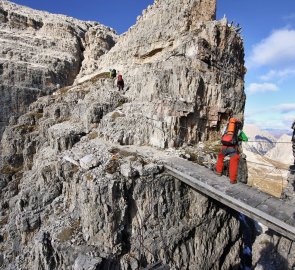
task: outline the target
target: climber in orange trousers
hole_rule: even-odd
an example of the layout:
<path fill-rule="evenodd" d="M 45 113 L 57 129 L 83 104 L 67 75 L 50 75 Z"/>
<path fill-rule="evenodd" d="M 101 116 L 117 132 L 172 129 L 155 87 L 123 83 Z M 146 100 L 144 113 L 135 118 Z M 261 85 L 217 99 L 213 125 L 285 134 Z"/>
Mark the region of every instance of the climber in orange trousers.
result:
<path fill-rule="evenodd" d="M 238 171 L 238 167 L 240 156 L 236 147 L 234 146 L 222 146 L 221 152 L 219 153 L 217 162 L 216 167 L 216 172 L 218 175 L 222 175 L 223 168 L 224 164 L 224 160 L 225 156 L 230 156 L 229 171 L 230 184 L 231 182 L 232 184 L 236 183 L 236 182 Z"/>
<path fill-rule="evenodd" d="M 229 176 L 231 184 L 235 184 L 237 178 L 239 161 L 240 157 L 239 149 L 239 145 L 241 141 L 248 141 L 248 138 L 242 130 L 242 123 L 240 119 L 234 118 L 230 118 L 229 122 L 226 128 L 224 133 L 223 133 L 221 141 L 223 145 L 220 152 L 218 156 L 216 167 L 216 174 L 221 176 L 223 171 L 224 161 L 225 156 L 230 156 L 229 169 Z"/>

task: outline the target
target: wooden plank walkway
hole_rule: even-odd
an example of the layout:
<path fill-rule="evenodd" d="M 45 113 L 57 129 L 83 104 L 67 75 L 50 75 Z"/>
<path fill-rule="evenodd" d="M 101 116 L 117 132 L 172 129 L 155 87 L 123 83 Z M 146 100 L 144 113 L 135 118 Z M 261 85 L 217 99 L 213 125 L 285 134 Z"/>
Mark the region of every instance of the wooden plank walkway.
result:
<path fill-rule="evenodd" d="M 289 202 L 273 197 L 270 195 L 251 187 L 241 183 L 238 183 L 234 185 L 230 184 L 228 178 L 224 176 L 220 177 L 216 175 L 211 171 L 204 167 L 186 160 L 179 158 L 165 158 L 164 163 L 167 173 L 184 182 L 203 194 L 212 198 L 237 211 L 246 215 L 254 220 L 258 221 L 284 236 L 294 241 L 295 239 L 295 212 L 294 205 L 289 204 Z"/>

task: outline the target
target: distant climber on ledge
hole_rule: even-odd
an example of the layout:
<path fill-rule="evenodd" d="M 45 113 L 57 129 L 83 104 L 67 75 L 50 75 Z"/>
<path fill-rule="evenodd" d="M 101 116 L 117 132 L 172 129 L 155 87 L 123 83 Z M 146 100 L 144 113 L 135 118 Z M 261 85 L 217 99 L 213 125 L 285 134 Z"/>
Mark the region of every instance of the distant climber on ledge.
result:
<path fill-rule="evenodd" d="M 117 73 L 116 69 L 110 69 L 110 78 L 115 79 L 116 77 Z"/>
<path fill-rule="evenodd" d="M 123 91 L 124 89 L 124 81 L 121 74 L 119 74 L 117 80 L 117 86 L 119 91 Z"/>
<path fill-rule="evenodd" d="M 231 117 L 229 122 L 222 136 L 221 141 L 222 145 L 221 150 L 218 156 L 215 173 L 221 177 L 224 165 L 224 159 L 226 156 L 230 156 L 229 167 L 229 176 L 231 184 L 235 184 L 237 181 L 238 168 L 240 156 L 240 151 L 239 147 L 242 141 L 248 141 L 246 134 L 242 130 L 243 125 L 242 122 L 242 117 L 238 118 L 239 117 Z"/>

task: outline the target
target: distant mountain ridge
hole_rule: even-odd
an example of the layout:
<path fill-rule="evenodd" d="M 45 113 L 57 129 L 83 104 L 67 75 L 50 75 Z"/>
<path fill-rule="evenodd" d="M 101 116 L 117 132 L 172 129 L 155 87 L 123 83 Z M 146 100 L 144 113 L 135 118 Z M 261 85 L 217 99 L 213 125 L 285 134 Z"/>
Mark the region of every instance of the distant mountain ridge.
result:
<path fill-rule="evenodd" d="M 291 136 L 287 135 L 288 134 L 283 134 L 277 141 L 275 145 L 272 149 L 267 152 L 265 156 L 273 160 L 275 160 L 285 164 L 292 164 L 293 162 L 292 147 L 291 140 Z"/>
<path fill-rule="evenodd" d="M 293 156 L 292 154 L 291 137 L 287 132 L 283 133 L 283 131 L 289 131 L 287 130 L 282 130 L 272 129 L 264 130 L 260 129 L 254 125 L 246 125 L 244 126 L 244 130 L 248 137 L 249 142 L 245 143 L 244 148 L 247 151 L 282 163 L 287 165 L 292 164 Z M 282 136 L 277 137 L 280 133 Z"/>
<path fill-rule="evenodd" d="M 258 128 L 258 126 L 245 124 L 244 127 L 244 131 L 246 134 L 248 138 L 249 142 L 245 144 L 245 149 L 251 152 L 260 154 L 261 155 L 265 155 L 268 151 L 274 147 L 274 143 L 276 142 L 276 138 L 269 133 Z"/>
<path fill-rule="evenodd" d="M 274 196 L 280 197 L 283 190 L 287 183 L 286 181 L 288 174 L 288 168 L 292 162 L 292 152 L 291 137 L 285 133 L 279 138 L 277 138 L 265 130 L 260 129 L 254 125 L 244 125 L 244 131 L 247 135 L 249 140 L 248 142 L 243 143 L 243 153 L 247 156 L 248 176 L 248 184 Z"/>

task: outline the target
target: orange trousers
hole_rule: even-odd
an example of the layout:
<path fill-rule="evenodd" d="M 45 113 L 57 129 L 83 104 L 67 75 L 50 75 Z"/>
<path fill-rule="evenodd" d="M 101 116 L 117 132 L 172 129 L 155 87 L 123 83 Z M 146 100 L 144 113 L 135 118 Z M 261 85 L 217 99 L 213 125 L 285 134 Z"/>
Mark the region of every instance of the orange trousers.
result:
<path fill-rule="evenodd" d="M 229 171 L 229 175 L 230 181 L 231 183 L 235 183 L 237 178 L 238 171 L 238 167 L 240 156 L 238 153 L 236 148 L 234 147 L 223 146 L 220 153 L 219 153 L 216 166 L 216 172 L 221 174 L 223 170 L 224 164 L 224 160 L 225 156 L 229 155 L 230 156 Z"/>

